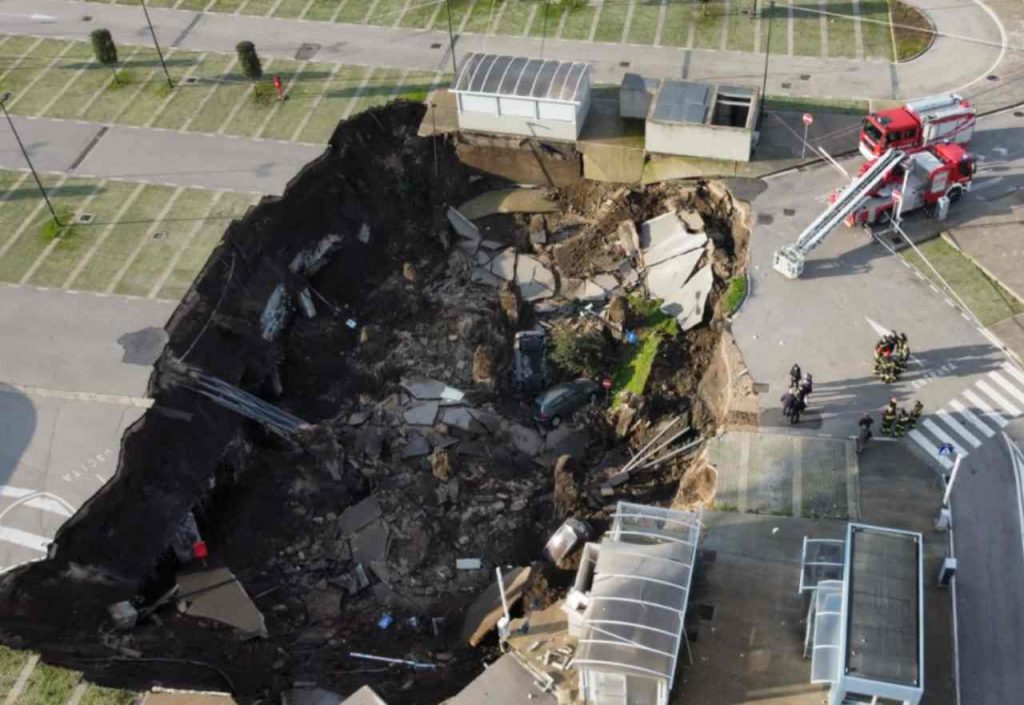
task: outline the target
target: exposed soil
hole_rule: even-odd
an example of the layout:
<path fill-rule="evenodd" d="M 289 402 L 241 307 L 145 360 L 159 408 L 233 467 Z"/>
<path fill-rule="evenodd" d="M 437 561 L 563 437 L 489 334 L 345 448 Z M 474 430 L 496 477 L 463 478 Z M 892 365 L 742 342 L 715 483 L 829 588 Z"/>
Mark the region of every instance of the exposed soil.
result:
<path fill-rule="evenodd" d="M 51 558 L 7 574 L 0 586 L 0 627 L 4 641 L 41 650 L 45 659 L 84 670 L 92 680 L 134 688 L 158 684 L 233 691 L 243 702 L 267 699 L 300 681 L 346 694 L 367 683 L 392 705 L 439 702 L 472 680 L 495 645 L 470 650 L 461 638 L 462 612 L 501 566 L 531 564 L 568 511 L 602 531 L 616 499 L 658 504 L 710 501 L 714 472 L 686 458 L 633 476 L 609 498 L 598 491 L 603 479 L 653 436 L 662 420 L 688 416 L 696 434 L 714 432 L 718 384 L 698 390 L 720 342 L 720 296 L 746 260 L 747 214 L 719 184 L 662 184 L 642 190 L 585 183 L 549 192 L 563 210 L 546 216 L 549 244 L 531 245 L 529 214 L 491 216 L 479 222 L 484 238 L 513 245 L 552 266 L 558 279 L 625 271 L 616 227 L 626 218 L 638 222 L 677 207 L 699 210 L 713 243 L 714 286 L 704 324 L 662 342 L 644 397 L 631 398 L 612 413 L 599 403 L 577 413 L 572 427 L 541 433 L 532 425 L 528 398 L 517 395 L 509 382 L 509 351 L 515 330 L 494 288 L 472 282 L 468 259 L 454 247 L 443 208 L 507 184 L 461 165 L 450 143 L 415 137 L 423 106 L 399 103 L 363 114 L 339 127 L 325 155 L 302 170 L 280 199 L 266 199 L 231 227 L 167 327 L 169 340 L 150 385 L 157 404 L 126 435 L 117 476 L 60 530 Z M 267 619 L 267 639 L 242 639 L 231 627 L 178 614 L 172 601 L 126 635 L 111 635 L 106 607 L 122 599 L 147 605 L 166 591 L 180 565 L 168 546 L 187 513 L 194 513 L 213 564 L 228 566 Z M 181 387 L 179 360 L 251 392 L 312 424 L 312 428 L 283 438 Z M 379 553 L 343 529 L 343 511 L 369 496 L 377 500 L 387 546 Z M 279 285 L 292 295 L 309 286 L 318 314 L 312 319 L 291 311 L 276 334 L 261 326 L 261 317 Z M 537 566 L 525 602 L 541 607 L 563 591 L 575 566 L 572 558 L 558 567 Z M 525 305 L 517 327 L 545 324 L 581 325 L 577 304 L 555 297 L 536 309 Z M 434 379 L 466 394 L 421 424 L 410 420 L 432 403 L 409 387 L 412 380 Z M 351 650 L 436 664 L 436 670 L 414 670 L 350 658 Z M 625 349 L 609 330 L 607 362 L 610 372 Z M 458 558 L 480 558 L 484 569 L 457 570 Z M 360 565 L 369 585 L 352 582 Z M 572 378 L 570 371 L 555 370 L 556 380 Z"/>
<path fill-rule="evenodd" d="M 892 29 L 895 45 L 897 62 L 908 62 L 918 57 L 930 48 L 935 39 L 935 29 L 927 15 L 917 8 L 896 0 L 890 0 Z"/>

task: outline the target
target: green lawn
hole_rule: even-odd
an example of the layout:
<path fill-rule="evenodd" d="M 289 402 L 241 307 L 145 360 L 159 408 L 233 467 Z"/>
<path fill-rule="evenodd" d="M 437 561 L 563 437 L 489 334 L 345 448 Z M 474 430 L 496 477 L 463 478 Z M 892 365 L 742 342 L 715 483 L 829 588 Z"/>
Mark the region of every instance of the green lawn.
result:
<path fill-rule="evenodd" d="M 17 705 L 63 705 L 68 699 L 73 688 L 81 678 L 81 673 L 57 668 L 40 662 L 36 666 L 29 678 L 23 691 L 16 701 Z"/>
<path fill-rule="evenodd" d="M 81 673 L 51 666 L 40 661 L 35 666 L 18 698 L 14 701 L 13 705 L 65 705 L 70 697 L 74 689 L 81 681 Z M 29 658 L 29 652 L 10 649 L 0 645 L 0 699 L 7 696 Z M 87 682 L 78 705 L 130 705 L 137 699 L 137 694 L 132 692 L 102 687 Z"/>
<path fill-rule="evenodd" d="M 0 697 L 5 697 L 9 692 L 16 681 L 21 671 L 28 659 L 28 652 L 16 651 L 0 645 Z"/>
<path fill-rule="evenodd" d="M 942 238 L 936 238 L 917 246 L 921 253 L 978 318 L 982 325 L 989 326 L 1024 311 L 1024 304 L 978 268 L 975 264 Z M 902 252 L 904 258 L 916 267 L 920 273 L 941 288 L 942 284 L 931 269 L 912 248 Z"/>
<path fill-rule="evenodd" d="M 679 332 L 678 324 L 674 318 L 661 312 L 659 301 L 630 296 L 629 304 L 635 315 L 644 317 L 645 325 L 636 331 L 638 341 L 615 370 L 612 377 L 612 396 L 616 404 L 622 393 L 643 394 L 660 345 L 663 339 Z"/>

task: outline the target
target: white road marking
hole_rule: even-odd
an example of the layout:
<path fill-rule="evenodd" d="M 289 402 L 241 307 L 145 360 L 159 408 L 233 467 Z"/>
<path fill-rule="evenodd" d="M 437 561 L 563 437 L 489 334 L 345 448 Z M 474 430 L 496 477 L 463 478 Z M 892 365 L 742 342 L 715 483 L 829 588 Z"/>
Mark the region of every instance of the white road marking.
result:
<path fill-rule="evenodd" d="M 1004 363 L 1003 367 L 1004 371 L 1012 376 L 1019 382 L 1024 385 L 1024 373 L 1017 367 L 1011 363 Z"/>
<path fill-rule="evenodd" d="M 3 485 L 0 489 L 0 497 L 18 499 L 31 498 L 25 501 L 25 506 L 67 517 L 72 516 L 73 512 L 69 509 L 70 505 L 54 496 L 49 496 L 36 490 Z M 42 495 L 37 497 L 30 496 L 36 494 Z"/>
<path fill-rule="evenodd" d="M 919 431 L 915 429 L 909 432 L 908 436 L 922 447 L 929 456 L 935 459 L 947 469 L 952 469 L 952 462 L 946 457 L 939 454 L 938 448 Z"/>
<path fill-rule="evenodd" d="M 944 410 L 939 410 L 936 415 L 948 426 L 955 431 L 973 447 L 979 447 L 982 441 L 973 434 L 965 427 L 961 424 L 948 412 Z"/>
<path fill-rule="evenodd" d="M 124 216 L 129 208 L 145 188 L 145 184 L 140 183 L 128 197 L 100 235 L 70 273 L 61 288 L 70 288 L 79 275 L 89 263 L 94 255 L 105 242 L 114 228 Z"/>
<path fill-rule="evenodd" d="M 42 553 L 46 553 L 48 545 L 51 543 L 51 539 L 46 537 L 35 534 L 11 527 L 0 526 L 0 541 L 14 544 L 29 548 Z"/>
<path fill-rule="evenodd" d="M 996 433 L 986 424 L 957 399 L 952 399 L 949 405 L 987 437 L 991 439 Z"/>
<path fill-rule="evenodd" d="M 147 298 L 154 299 L 169 279 L 181 258 L 204 225 L 208 221 L 204 218 L 199 218 L 194 226 L 182 243 L 180 248 L 174 253 L 164 271 L 157 279 L 150 291 Z M 218 192 L 205 211 L 212 215 L 216 207 L 223 196 L 223 192 Z"/>
<path fill-rule="evenodd" d="M 1009 421 L 1000 414 L 986 401 L 969 389 L 963 391 L 963 396 L 976 406 L 994 423 L 1001 429 L 1007 425 Z"/>
<path fill-rule="evenodd" d="M 341 67 L 341 64 L 336 64 L 331 70 L 328 76 L 324 81 L 323 87 L 317 96 L 307 110 L 305 115 L 300 121 L 291 137 L 292 141 L 298 141 L 298 139 L 322 101 Z"/>
<path fill-rule="evenodd" d="M 0 260 L 4 257 L 9 249 L 16 243 L 27 229 L 34 224 L 39 225 L 36 221 L 38 214 L 42 212 L 45 207 L 45 202 L 40 200 L 32 211 L 22 222 L 18 228 L 0 248 Z M 54 198 L 54 194 L 59 191 L 62 186 L 66 182 L 68 177 L 64 175 L 55 185 L 48 188 L 48 192 L 51 198 Z"/>
<path fill-rule="evenodd" d="M 975 385 L 984 392 L 1001 407 L 1000 411 L 1007 411 L 1013 417 L 1018 416 L 1022 413 L 1020 409 L 1012 403 L 1005 397 L 1000 394 L 990 385 L 984 380 L 979 380 Z"/>
<path fill-rule="evenodd" d="M 958 441 L 949 435 L 930 418 L 923 419 L 922 425 L 930 431 L 932 435 L 944 443 L 950 444 L 959 450 L 961 445 Z"/>
<path fill-rule="evenodd" d="M 185 189 L 184 187 L 177 187 L 159 213 L 154 217 L 152 222 L 137 242 L 131 253 L 125 258 L 121 266 L 106 288 L 104 293 L 113 293 L 123 280 L 130 268 L 135 262 L 143 249 L 152 239 L 158 228 L 163 222 Z"/>
<path fill-rule="evenodd" d="M 993 371 L 989 373 L 990 379 L 1021 403 L 1024 404 L 1024 393 L 1019 388 L 1004 377 L 997 371 Z"/>

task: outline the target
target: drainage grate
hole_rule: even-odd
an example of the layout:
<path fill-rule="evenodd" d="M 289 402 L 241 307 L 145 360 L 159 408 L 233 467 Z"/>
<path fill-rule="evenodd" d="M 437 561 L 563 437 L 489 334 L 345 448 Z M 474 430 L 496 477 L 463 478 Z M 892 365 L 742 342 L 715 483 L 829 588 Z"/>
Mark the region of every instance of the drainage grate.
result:
<path fill-rule="evenodd" d="M 80 19 L 84 22 L 91 22 L 93 18 L 93 17 L 89 15 L 85 15 Z"/>
<path fill-rule="evenodd" d="M 987 80 L 991 81 L 995 81 L 999 80 L 999 78 L 996 74 L 992 74 L 987 76 Z"/>
<path fill-rule="evenodd" d="M 163 240 L 166 236 L 167 235 L 163 232 L 155 232 L 153 235 L 153 239 L 156 240 Z"/>
<path fill-rule="evenodd" d="M 75 222 L 79 224 L 87 224 L 91 223 L 94 219 L 94 214 L 88 213 L 81 213 L 75 218 Z"/>
<path fill-rule="evenodd" d="M 619 64 L 621 68 L 626 68 L 630 67 L 630 62 L 628 61 L 620 61 L 620 64 Z"/>
<path fill-rule="evenodd" d="M 304 61 L 310 59 L 318 52 L 322 45 L 315 43 L 302 43 L 294 56 L 296 60 Z"/>
<path fill-rule="evenodd" d="M 800 78 L 801 81 L 805 81 L 810 80 L 811 76 L 811 74 L 802 74 L 801 73 Z"/>
<path fill-rule="evenodd" d="M 768 393 L 770 390 L 770 385 L 767 383 L 758 382 L 753 384 L 753 388 L 756 393 Z"/>
<path fill-rule="evenodd" d="M 783 211 L 784 215 L 789 216 L 794 216 L 796 213 L 796 209 L 786 208 Z"/>
<path fill-rule="evenodd" d="M 194 76 L 189 76 L 183 79 L 183 83 L 186 85 L 194 85 L 198 83 L 198 78 Z"/>
<path fill-rule="evenodd" d="M 773 224 L 774 218 L 771 214 L 763 213 L 757 213 L 757 223 L 761 225 L 768 225 Z"/>
<path fill-rule="evenodd" d="M 442 45 L 441 43 L 432 43 L 430 46 L 431 49 L 439 49 L 443 46 Z"/>
<path fill-rule="evenodd" d="M 783 89 L 790 89 L 791 87 L 791 83 L 787 82 L 784 82 L 780 84 Z"/>
<path fill-rule="evenodd" d="M 698 604 L 696 608 L 698 616 L 702 621 L 707 621 L 709 622 L 713 620 L 715 612 L 715 606 L 708 604 Z"/>

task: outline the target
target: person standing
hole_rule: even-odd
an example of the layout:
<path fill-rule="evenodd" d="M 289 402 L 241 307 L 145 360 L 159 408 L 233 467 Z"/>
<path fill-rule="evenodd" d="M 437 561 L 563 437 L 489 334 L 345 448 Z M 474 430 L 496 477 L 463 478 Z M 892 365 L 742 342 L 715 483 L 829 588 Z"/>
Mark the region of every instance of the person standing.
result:
<path fill-rule="evenodd" d="M 882 421 L 880 430 L 883 435 L 893 435 L 895 423 L 897 419 L 895 400 L 892 400 L 888 406 L 883 410 L 882 417 Z"/>
<path fill-rule="evenodd" d="M 900 409 L 899 413 L 896 419 L 895 424 L 894 433 L 895 437 L 901 437 L 906 435 L 910 421 L 910 417 L 906 410 L 907 409 Z"/>
<path fill-rule="evenodd" d="M 790 371 L 790 389 L 795 391 L 797 388 L 802 376 L 802 371 L 798 363 L 794 363 Z"/>
<path fill-rule="evenodd" d="M 915 427 L 921 416 L 923 411 L 923 405 L 920 400 L 916 400 L 909 414 L 910 422 L 909 428 L 912 429 Z"/>

